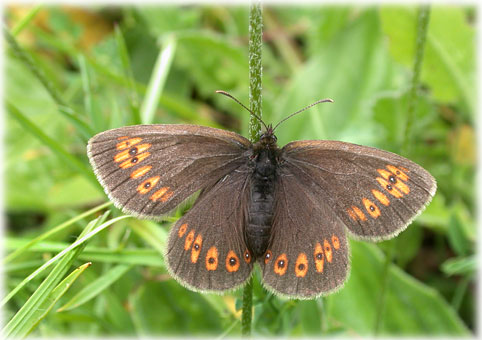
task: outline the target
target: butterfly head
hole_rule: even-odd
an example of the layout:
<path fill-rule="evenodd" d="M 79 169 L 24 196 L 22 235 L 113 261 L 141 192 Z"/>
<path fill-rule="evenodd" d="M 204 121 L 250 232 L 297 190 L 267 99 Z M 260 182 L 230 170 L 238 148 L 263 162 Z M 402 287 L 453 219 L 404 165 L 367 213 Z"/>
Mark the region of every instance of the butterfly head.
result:
<path fill-rule="evenodd" d="M 266 126 L 266 129 L 260 137 L 259 141 L 264 147 L 273 148 L 277 147 L 277 138 L 274 134 L 274 130 L 271 124 L 270 124 Z"/>

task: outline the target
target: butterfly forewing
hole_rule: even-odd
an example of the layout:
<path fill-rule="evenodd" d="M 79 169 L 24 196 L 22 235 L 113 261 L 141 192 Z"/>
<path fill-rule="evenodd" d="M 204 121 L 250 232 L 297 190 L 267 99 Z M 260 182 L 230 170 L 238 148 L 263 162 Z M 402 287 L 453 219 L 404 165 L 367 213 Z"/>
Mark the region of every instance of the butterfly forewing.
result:
<path fill-rule="evenodd" d="M 251 144 L 248 140 L 237 134 L 213 128 L 191 125 L 139 125 L 110 130 L 97 135 L 90 140 L 88 146 L 89 159 L 99 180 L 114 203 L 125 211 L 143 217 L 158 218 L 175 207 L 198 190 L 214 184 L 220 178 L 247 162 L 246 152 Z"/>
<path fill-rule="evenodd" d="M 276 202 L 270 243 L 266 255 L 260 260 L 260 264 L 263 268 L 263 281 L 268 288 L 276 293 L 287 296 L 301 298 L 312 298 L 338 289 L 345 281 L 349 267 L 348 248 L 344 226 L 328 203 L 312 190 L 311 180 L 308 175 L 298 172 L 297 168 L 286 163 L 281 166 L 276 187 Z"/>
<path fill-rule="evenodd" d="M 246 205 L 248 201 L 250 174 L 245 164 L 220 180 L 211 188 L 202 192 L 192 208 L 177 222 L 170 232 L 166 256 L 169 272 L 182 283 L 194 290 L 207 291 L 220 291 L 232 289 L 244 283 L 250 275 L 254 262 L 250 255 L 244 240 L 243 232 L 247 214 Z"/>
<path fill-rule="evenodd" d="M 319 199 L 328 203 L 353 234 L 362 238 L 377 240 L 390 238 L 402 231 L 433 197 L 436 189 L 436 183 L 433 177 L 424 169 L 410 160 L 389 152 L 373 148 L 348 143 L 333 141 L 300 141 L 287 144 L 282 150 L 282 156 L 285 161 L 310 178 L 313 190 L 317 192 Z"/>

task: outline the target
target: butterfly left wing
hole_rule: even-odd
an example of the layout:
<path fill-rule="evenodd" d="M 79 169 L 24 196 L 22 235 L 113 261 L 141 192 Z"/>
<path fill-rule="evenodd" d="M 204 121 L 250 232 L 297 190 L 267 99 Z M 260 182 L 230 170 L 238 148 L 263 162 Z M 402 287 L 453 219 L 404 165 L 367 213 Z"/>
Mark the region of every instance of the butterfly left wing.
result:
<path fill-rule="evenodd" d="M 354 144 L 336 141 L 314 141 L 294 141 L 283 147 L 281 156 L 284 162 L 309 178 L 312 184 L 308 190 L 317 190 L 319 200 L 327 203 L 355 236 L 365 239 L 374 240 L 389 239 L 405 229 L 412 220 L 430 201 L 436 190 L 436 181 L 425 169 L 413 162 L 396 154 L 378 149 Z"/>
<path fill-rule="evenodd" d="M 246 153 L 252 144 L 246 139 L 235 133 L 208 127 L 181 124 L 179 125 L 144 125 L 128 126 L 102 132 L 91 138 L 88 144 L 88 156 L 99 181 L 112 201 L 124 211 L 140 217 L 157 218 L 171 210 L 197 191 L 213 184 L 220 178 L 246 162 L 248 157 Z"/>
<path fill-rule="evenodd" d="M 263 282 L 267 289 L 279 294 L 293 298 L 307 299 L 332 292 L 340 288 L 346 280 L 349 267 L 349 253 L 345 229 L 343 224 L 326 201 L 320 200 L 317 188 L 313 191 L 310 178 L 304 174 L 299 172 L 297 168 L 285 163 L 280 166 L 276 184 L 274 217 L 268 249 L 265 255 L 259 262 L 263 270 Z"/>
<path fill-rule="evenodd" d="M 193 290 L 219 292 L 235 288 L 243 284 L 250 276 L 253 266 L 253 261 L 244 240 L 243 232 L 247 214 L 247 205 L 251 178 L 246 163 L 244 165 L 225 176 L 213 186 L 204 190 L 198 198 L 192 208 L 181 218 L 177 222 L 170 232 L 165 258 L 168 269 L 171 275 L 184 285 Z"/>

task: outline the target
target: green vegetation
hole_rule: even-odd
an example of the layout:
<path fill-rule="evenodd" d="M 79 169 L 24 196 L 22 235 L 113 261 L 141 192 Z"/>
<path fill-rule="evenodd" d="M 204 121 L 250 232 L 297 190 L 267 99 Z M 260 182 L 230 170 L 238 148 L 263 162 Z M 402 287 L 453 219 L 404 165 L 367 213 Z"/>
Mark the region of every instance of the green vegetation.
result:
<path fill-rule="evenodd" d="M 213 93 L 225 89 L 245 103 L 249 103 L 248 7 L 98 7 L 92 8 L 12 6 L 6 9 L 4 84 L 5 116 L 5 257 L 2 261 L 5 274 L 4 334 L 14 336 L 189 335 L 237 336 L 241 334 L 242 289 L 223 296 L 190 292 L 168 276 L 162 256 L 169 228 L 186 210 L 183 206 L 161 222 L 143 221 L 126 216 L 112 206 L 91 171 L 86 154 L 86 142 L 93 134 L 110 128 L 139 123 L 187 123 L 221 127 L 248 136 L 250 115 L 228 98 Z M 253 278 L 253 336 L 450 335 L 474 335 L 476 262 L 475 151 L 476 86 L 475 9 L 467 7 L 431 7 L 418 86 L 412 91 L 414 60 L 421 50 L 417 42 L 417 7 L 264 7 L 263 76 L 263 118 L 273 123 L 320 98 L 333 98 L 334 104 L 321 104 L 291 119 L 276 131 L 280 146 L 297 139 L 334 139 L 378 147 L 402 154 L 428 169 L 438 181 L 438 192 L 426 210 L 396 239 L 376 244 L 351 240 L 351 273 L 345 287 L 337 293 L 313 301 L 283 300 L 263 290 L 257 271 Z"/>

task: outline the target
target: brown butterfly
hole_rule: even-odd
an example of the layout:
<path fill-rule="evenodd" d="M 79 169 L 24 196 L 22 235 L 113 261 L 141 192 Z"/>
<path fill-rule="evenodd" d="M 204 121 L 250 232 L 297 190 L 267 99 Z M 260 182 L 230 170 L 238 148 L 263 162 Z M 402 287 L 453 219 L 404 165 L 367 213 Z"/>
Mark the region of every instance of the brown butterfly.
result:
<path fill-rule="evenodd" d="M 111 200 L 124 211 L 139 217 L 156 219 L 172 210 L 196 192 L 200 192 L 193 206 L 171 229 L 165 257 L 168 270 L 180 283 L 193 290 L 200 291 L 221 292 L 241 286 L 251 276 L 255 262 L 260 265 L 264 287 L 278 294 L 294 298 L 313 298 L 336 290 L 346 281 L 349 265 L 349 253 L 345 227 L 357 238 L 376 241 L 392 238 L 406 228 L 432 198 L 436 190 L 436 181 L 425 169 L 405 158 L 387 151 L 338 141 L 316 140 L 291 142 L 279 149 L 273 127 L 264 124 L 266 129 L 256 144 L 235 133 L 208 127 L 192 125 L 143 125 L 122 127 L 97 134 L 88 142 L 88 155 L 97 177 Z"/>

